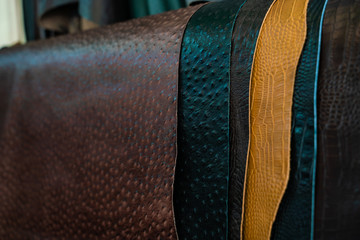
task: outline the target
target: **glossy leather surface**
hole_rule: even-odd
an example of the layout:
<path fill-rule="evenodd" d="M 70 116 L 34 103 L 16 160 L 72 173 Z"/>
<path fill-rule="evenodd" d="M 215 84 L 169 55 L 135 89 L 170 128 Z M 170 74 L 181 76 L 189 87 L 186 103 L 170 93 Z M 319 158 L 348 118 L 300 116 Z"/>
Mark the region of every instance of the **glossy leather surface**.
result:
<path fill-rule="evenodd" d="M 307 0 L 275 0 L 265 18 L 260 31 L 255 52 L 251 75 L 250 90 L 250 138 L 246 177 L 244 204 L 244 212 L 242 226 L 242 238 L 246 240 L 263 239 L 270 239 L 272 225 L 275 219 L 279 205 L 285 191 L 289 177 L 290 167 L 290 152 L 291 116 L 293 92 L 296 69 L 305 40 L 306 32 L 306 22 Z"/>
<path fill-rule="evenodd" d="M 315 239 L 319 240 L 338 239 L 360 239 L 360 153 L 359 149 L 360 137 L 360 80 L 359 75 L 360 57 L 360 0 L 329 0 L 324 18 L 318 89 L 318 152 L 316 177 L 315 234 Z"/>
<path fill-rule="evenodd" d="M 286 240 L 291 239 L 302 239 L 307 240 L 312 238 L 313 195 L 315 168 L 316 159 L 315 138 L 316 134 L 314 126 L 314 103 L 314 91 L 318 76 L 318 65 L 320 58 L 320 41 L 319 36 L 321 32 L 322 24 L 321 26 L 326 0 L 310 0 L 307 12 L 307 32 L 306 39 L 297 70 L 294 88 L 292 115 L 291 154 L 290 167 L 290 177 L 286 191 L 280 205 L 273 228 L 272 235 L 272 239 L 282 239 Z"/>
<path fill-rule="evenodd" d="M 176 170 L 174 198 L 175 213 L 178 233 L 180 239 L 227 239 L 228 203 L 229 139 L 229 92 L 231 41 L 233 25 L 238 11 L 244 1 L 226 1 L 222 2 L 209 3 L 198 10 L 192 17 L 186 29 L 182 46 L 182 52 L 180 68 L 179 91 L 179 117 L 178 142 L 179 152 Z"/>
<path fill-rule="evenodd" d="M 191 15 L 197 10 L 199 6 L 114 25 L 80 34 L 31 43 L 25 46 L 0 51 L 0 86 L 1 91 L 0 122 L 0 239 L 177 239 L 173 210 L 173 182 L 175 170 L 177 118 L 178 72 L 181 42 L 185 27 Z"/>
<path fill-rule="evenodd" d="M 252 0 L 244 3 L 238 14 L 234 27 L 232 39 L 231 68 L 230 99 L 230 167 L 229 190 L 229 239 L 240 240 L 240 228 L 242 212 L 243 191 L 245 176 L 245 170 L 247 157 L 249 133 L 249 86 L 251 70 L 256 43 L 259 31 L 264 18 L 273 0 Z"/>

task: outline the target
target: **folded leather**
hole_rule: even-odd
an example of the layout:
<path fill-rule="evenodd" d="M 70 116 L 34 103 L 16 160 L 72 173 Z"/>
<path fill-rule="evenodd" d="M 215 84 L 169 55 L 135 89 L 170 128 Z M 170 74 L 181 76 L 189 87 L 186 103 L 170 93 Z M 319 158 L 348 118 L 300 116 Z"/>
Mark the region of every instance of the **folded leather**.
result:
<path fill-rule="evenodd" d="M 242 239 L 270 239 L 272 225 L 275 219 L 279 205 L 285 191 L 289 177 L 290 165 L 290 148 L 292 100 L 296 70 L 305 39 L 306 33 L 306 22 L 307 0 L 275 0 L 266 15 L 259 34 L 255 51 L 250 83 L 250 140 L 246 175 L 243 218 L 241 227 Z"/>
<path fill-rule="evenodd" d="M 249 133 L 249 86 L 251 70 L 256 43 L 259 31 L 264 18 L 273 0 L 251 0 L 244 3 L 239 12 L 234 27 L 232 39 L 231 66 L 230 72 L 231 76 L 230 89 L 230 165 L 229 188 L 229 239 L 240 240 L 240 228 L 242 212 L 243 193 L 244 189 L 245 171 L 247 157 Z"/>
<path fill-rule="evenodd" d="M 191 18 L 186 29 L 182 45 L 179 86 L 179 136 L 178 140 L 179 152 L 176 170 L 174 198 L 174 204 L 178 234 L 180 239 L 227 239 L 228 203 L 229 156 L 229 92 L 231 41 L 233 26 L 239 9 L 245 1 L 225 1 L 207 4 L 198 10 Z"/>
<path fill-rule="evenodd" d="M 314 214 L 313 203 L 313 193 L 315 173 L 316 153 L 315 137 L 316 135 L 314 122 L 315 116 L 315 102 L 314 100 L 316 96 L 315 87 L 317 83 L 319 62 L 320 58 L 320 39 L 324 10 L 327 0 L 310 0 L 307 12 L 307 30 L 306 39 L 297 69 L 294 88 L 292 114 L 291 146 L 290 175 L 289 182 L 277 214 L 272 233 L 272 239 L 303 239 L 305 240 L 312 239 L 312 218 Z"/>
<path fill-rule="evenodd" d="M 360 181 L 360 153 L 359 149 L 360 135 L 360 84 L 359 80 L 360 52 L 360 0 L 329 0 L 324 17 L 318 88 L 318 152 L 316 178 L 315 233 L 315 239 L 358 239 L 360 235 L 360 195 L 359 191 Z"/>
<path fill-rule="evenodd" d="M 183 32 L 189 18 L 201 6 L 196 6 L 115 25 L 80 34 L 56 38 L 0 51 L 0 86 L 1 91 L 0 122 L 0 239 L 7 239 L 161 239 L 177 239 L 172 201 L 177 141 L 177 120 L 178 72 L 181 43 Z"/>

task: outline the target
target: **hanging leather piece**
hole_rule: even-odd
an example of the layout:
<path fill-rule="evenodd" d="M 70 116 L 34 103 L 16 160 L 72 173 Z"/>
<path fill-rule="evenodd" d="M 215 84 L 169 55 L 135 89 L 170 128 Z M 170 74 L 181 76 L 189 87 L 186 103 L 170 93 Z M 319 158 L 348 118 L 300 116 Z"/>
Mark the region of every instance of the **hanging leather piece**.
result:
<path fill-rule="evenodd" d="M 315 239 L 321 240 L 328 239 L 359 239 L 360 233 L 360 193 L 359 189 L 360 183 L 360 153 L 359 149 L 360 137 L 360 81 L 359 77 L 360 55 L 360 0 L 329 0 L 324 18 L 318 89 L 318 152 L 316 176 Z"/>
<path fill-rule="evenodd" d="M 210 3 L 199 9 L 192 17 L 186 29 L 182 45 L 179 86 L 179 119 L 178 140 L 179 154 L 176 168 L 174 204 L 178 234 L 180 239 L 227 239 L 229 159 L 229 92 L 231 41 L 233 26 L 239 9 L 245 1 L 227 1 Z"/>
<path fill-rule="evenodd" d="M 308 0 L 275 0 L 267 13 L 261 28 L 257 42 L 251 74 L 250 91 L 250 135 L 249 150 L 247 166 L 242 227 L 242 239 L 270 239 L 272 225 L 274 221 L 289 178 L 290 164 L 291 115 L 293 92 L 296 69 L 306 36 L 306 15 Z"/>
<path fill-rule="evenodd" d="M 181 42 L 184 29 L 191 16 L 200 6 L 170 12 L 110 26 L 80 34 L 56 38 L 0 51 L 0 203 L 0 239 L 177 239 L 173 210 L 173 182 L 174 178 L 177 140 L 177 120 L 178 72 Z"/>
<path fill-rule="evenodd" d="M 314 209 L 313 204 L 314 192 L 316 153 L 315 145 L 316 135 L 314 123 L 315 115 L 315 106 L 314 108 L 316 93 L 314 90 L 317 83 L 319 62 L 320 58 L 320 40 L 322 25 L 322 21 L 327 0 L 310 0 L 307 12 L 307 32 L 306 39 L 297 70 L 295 80 L 293 100 L 292 115 L 290 176 L 287 188 L 279 208 L 273 228 L 272 234 L 272 238 L 277 240 L 300 239 L 308 240 L 313 238 L 312 234 Z"/>
<path fill-rule="evenodd" d="M 240 240 L 240 228 L 242 212 L 243 193 L 244 189 L 245 171 L 247 157 L 249 134 L 249 84 L 254 52 L 259 31 L 264 18 L 273 0 L 252 0 L 244 3 L 238 14 L 234 27 L 232 39 L 230 98 L 230 149 L 230 168 L 229 191 L 229 239 Z"/>

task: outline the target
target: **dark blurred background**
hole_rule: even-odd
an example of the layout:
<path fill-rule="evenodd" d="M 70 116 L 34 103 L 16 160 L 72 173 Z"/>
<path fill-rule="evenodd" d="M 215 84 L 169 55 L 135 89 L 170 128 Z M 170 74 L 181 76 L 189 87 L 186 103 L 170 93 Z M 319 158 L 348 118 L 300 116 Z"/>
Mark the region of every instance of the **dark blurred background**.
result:
<path fill-rule="evenodd" d="M 48 38 L 60 35 L 78 32 L 135 18 L 143 17 L 149 15 L 161 13 L 166 11 L 178 9 L 193 4 L 205 1 L 189 0 L 0 0 L 0 48 L 35 40 Z"/>

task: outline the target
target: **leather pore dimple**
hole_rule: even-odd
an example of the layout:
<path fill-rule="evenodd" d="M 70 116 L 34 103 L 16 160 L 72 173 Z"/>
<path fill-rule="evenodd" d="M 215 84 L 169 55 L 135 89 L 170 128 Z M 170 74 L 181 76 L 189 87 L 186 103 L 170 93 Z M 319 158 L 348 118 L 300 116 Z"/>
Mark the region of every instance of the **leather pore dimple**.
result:
<path fill-rule="evenodd" d="M 182 36 L 188 19 L 201 6 L 196 6 L 114 25 L 78 34 L 33 43 L 0 51 L 0 86 L 7 94 L 7 106 L 1 106 L 0 163 L 0 239 L 177 239 L 172 201 L 177 139 L 177 88 L 179 60 Z"/>
<path fill-rule="evenodd" d="M 307 0 L 275 0 L 268 11 L 261 27 L 255 51 L 250 83 L 250 139 L 245 184 L 244 211 L 241 229 L 242 233 L 242 239 L 270 239 L 272 225 L 275 219 L 279 205 L 285 191 L 289 177 L 290 161 L 291 113 L 294 83 L 297 65 L 306 36 L 306 20 Z"/>

